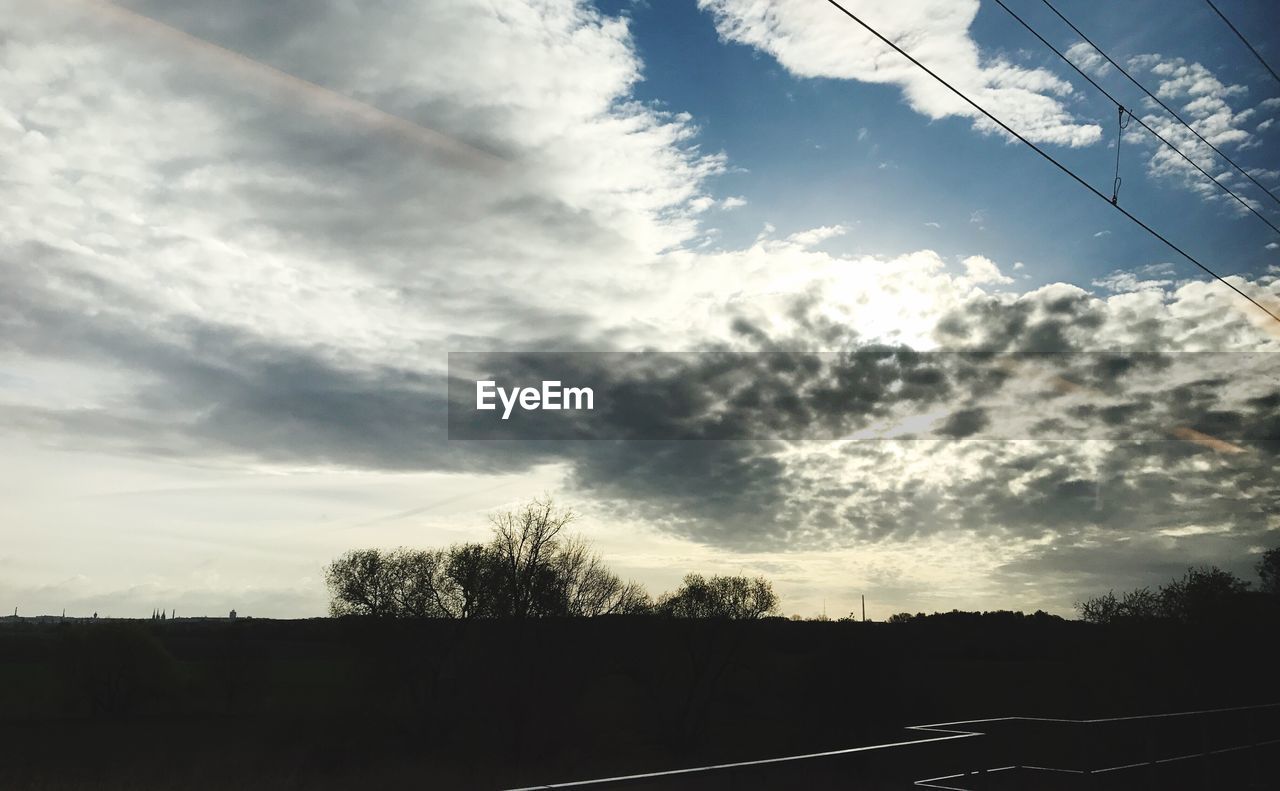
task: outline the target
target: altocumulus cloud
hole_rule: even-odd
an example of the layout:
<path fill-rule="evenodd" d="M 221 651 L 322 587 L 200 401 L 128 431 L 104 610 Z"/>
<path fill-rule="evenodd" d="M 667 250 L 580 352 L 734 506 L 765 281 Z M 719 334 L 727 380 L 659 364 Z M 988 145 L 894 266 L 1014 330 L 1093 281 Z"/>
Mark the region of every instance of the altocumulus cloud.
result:
<path fill-rule="evenodd" d="M 1251 183 L 1242 175 L 1220 161 L 1216 153 L 1200 137 L 1233 157 L 1258 143 L 1257 136 L 1249 128 L 1276 107 L 1274 99 L 1264 100 L 1254 107 L 1234 108 L 1247 100 L 1248 89 L 1242 85 L 1225 83 L 1211 70 L 1200 63 L 1158 54 L 1143 54 L 1130 59 L 1129 68 L 1154 80 L 1156 96 L 1172 107 L 1194 127 L 1199 136 L 1149 102 L 1143 121 L 1224 185 L 1239 193 L 1247 193 Z M 1151 175 L 1176 181 L 1208 201 L 1222 201 L 1241 214 L 1248 210 L 1209 181 L 1178 153 L 1154 140 L 1140 130 L 1130 129 L 1126 134 L 1126 141 L 1152 147 L 1147 167 Z M 1277 173 L 1254 168 L 1250 174 L 1264 183 L 1274 183 Z"/>

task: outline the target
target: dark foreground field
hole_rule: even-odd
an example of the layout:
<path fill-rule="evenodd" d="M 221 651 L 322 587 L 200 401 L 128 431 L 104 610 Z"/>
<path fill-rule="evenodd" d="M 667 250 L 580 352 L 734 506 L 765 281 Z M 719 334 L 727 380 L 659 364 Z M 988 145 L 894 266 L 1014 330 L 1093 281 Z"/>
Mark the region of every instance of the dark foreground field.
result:
<path fill-rule="evenodd" d="M 900 624 L 677 621 L 643 617 L 555 621 L 194 620 L 72 623 L 0 621 L 0 789 L 422 788 L 497 789 L 979 733 L 920 745 L 631 781 L 610 788 L 911 788 L 914 781 L 994 768 L 1000 772 L 935 780 L 943 788 L 1280 788 L 1280 757 L 1268 740 L 1280 737 L 1280 717 L 1273 709 L 1114 724 L 1005 720 L 904 731 L 905 726 L 1019 716 L 1068 720 L 1229 707 L 1280 701 L 1274 622 L 1099 627 L 1042 616 L 952 614 Z M 1145 764 L 1092 777 L 1083 786 L 1079 770 Z"/>

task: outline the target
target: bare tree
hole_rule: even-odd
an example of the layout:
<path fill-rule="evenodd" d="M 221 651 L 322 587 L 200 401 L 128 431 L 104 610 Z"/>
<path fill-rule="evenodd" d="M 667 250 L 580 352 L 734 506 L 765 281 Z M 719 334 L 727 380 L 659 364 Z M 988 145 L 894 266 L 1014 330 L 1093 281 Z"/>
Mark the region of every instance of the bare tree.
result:
<path fill-rule="evenodd" d="M 1091 597 L 1075 603 L 1075 609 L 1079 612 L 1081 619 L 1086 622 L 1099 624 L 1110 623 L 1117 619 L 1120 611 L 1120 602 L 1113 591 L 1102 595 Z"/>
<path fill-rule="evenodd" d="M 497 555 L 487 546 L 476 543 L 453 545 L 448 551 L 447 572 L 452 587 L 448 598 L 450 617 L 467 618 L 491 616 L 497 614 L 498 604 L 495 583 L 499 575 Z"/>
<path fill-rule="evenodd" d="M 1095 623 L 1111 623 L 1157 619 L 1187 622 L 1208 621 L 1228 614 L 1248 590 L 1249 584 L 1231 573 L 1215 567 L 1190 568 L 1184 576 L 1154 590 L 1144 587 L 1117 596 L 1113 591 L 1078 602 L 1075 606 L 1084 621 Z"/>
<path fill-rule="evenodd" d="M 331 563 L 325 570 L 326 584 L 331 594 L 330 613 L 335 616 L 354 614 L 382 617 L 395 615 L 395 604 L 391 581 L 385 555 L 378 549 L 351 550 Z"/>
<path fill-rule="evenodd" d="M 1076 603 L 1075 607 L 1084 621 L 1092 623 L 1113 623 L 1123 621 L 1136 621 L 1149 620 L 1161 617 L 1164 613 L 1164 606 L 1161 592 L 1144 587 L 1117 595 L 1113 591 Z"/>
<path fill-rule="evenodd" d="M 778 613 L 778 599 L 769 581 L 763 577 L 749 578 L 741 575 L 704 577 L 698 574 L 689 574 L 684 579 L 682 586 L 673 593 L 664 594 L 658 601 L 657 611 L 673 617 L 696 618 L 722 618 L 738 620 L 756 619 Z"/>
<path fill-rule="evenodd" d="M 502 614 L 520 618 L 543 614 L 540 610 L 539 591 L 551 582 L 551 561 L 559 547 L 559 537 L 564 528 L 576 518 L 576 514 L 567 510 L 557 510 L 549 498 L 533 500 L 519 510 L 502 512 L 491 517 L 494 536 L 491 546 L 497 557 L 497 563 L 501 571 L 500 581 L 503 600 Z"/>
<path fill-rule="evenodd" d="M 608 569 L 586 540 L 579 536 L 565 540 L 553 557 L 554 588 L 551 592 L 554 602 L 550 603 L 556 614 L 583 617 L 592 617 L 608 614 L 631 614 L 646 611 L 649 605 L 649 596 L 639 584 L 632 582 L 624 583 L 618 576 Z"/>
<path fill-rule="evenodd" d="M 1165 617 L 1186 622 L 1199 622 L 1215 619 L 1229 612 L 1248 589 L 1250 584 L 1232 573 L 1213 566 L 1189 568 L 1184 576 L 1161 587 L 1159 594 L 1162 613 Z"/>
<path fill-rule="evenodd" d="M 379 617 L 447 618 L 569 616 L 579 617 L 646 612 L 651 608 L 649 596 L 638 583 L 624 582 L 606 566 L 584 538 L 564 536 L 564 527 L 576 518 L 572 512 L 557 510 L 549 500 L 534 500 L 520 510 L 500 513 L 491 517 L 494 535 L 489 544 L 469 543 L 434 550 L 401 548 L 387 552 L 371 549 L 349 551 L 325 569 L 333 615 L 369 615 Z"/>
<path fill-rule="evenodd" d="M 448 574 L 448 553 L 444 550 L 418 550 L 399 548 L 385 556 L 384 563 L 395 615 L 402 617 L 430 618 L 457 617 L 456 585 Z"/>
<path fill-rule="evenodd" d="M 1280 546 L 1264 552 L 1256 567 L 1260 579 L 1262 592 L 1280 596 Z"/>

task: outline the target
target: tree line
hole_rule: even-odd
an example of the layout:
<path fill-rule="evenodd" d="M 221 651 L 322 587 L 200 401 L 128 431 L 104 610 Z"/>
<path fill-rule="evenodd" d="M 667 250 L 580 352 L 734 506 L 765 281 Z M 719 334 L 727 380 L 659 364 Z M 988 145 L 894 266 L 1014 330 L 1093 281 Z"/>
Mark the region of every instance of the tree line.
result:
<path fill-rule="evenodd" d="M 521 618 L 653 614 L 690 618 L 754 619 L 778 614 L 778 599 L 769 581 L 763 577 L 687 575 L 679 588 L 654 600 L 638 582 L 624 581 L 609 568 L 583 537 L 568 534 L 566 528 L 578 518 L 572 511 L 557 509 L 550 499 L 536 499 L 516 510 L 491 515 L 492 538 L 486 543 L 470 542 L 434 549 L 353 549 L 335 560 L 324 570 L 332 616 L 361 615 L 385 618 Z"/>
<path fill-rule="evenodd" d="M 679 618 L 756 619 L 779 615 L 778 599 L 769 580 L 762 577 L 687 575 L 677 589 L 653 599 L 640 583 L 620 579 L 583 537 L 566 532 L 578 515 L 555 507 L 551 499 L 535 499 L 518 509 L 490 515 L 492 535 L 488 542 L 469 542 L 436 549 L 358 549 L 347 552 L 324 569 L 332 616 L 362 615 L 383 618 L 523 618 L 653 614 Z M 1218 567 L 1190 568 L 1183 577 L 1165 585 L 1097 595 L 1074 604 L 1081 620 L 1099 624 L 1142 621 L 1203 622 L 1237 611 L 1258 595 L 1250 583 Z M 1263 553 L 1257 567 L 1260 593 L 1280 597 L 1280 547 Z M 888 619 L 893 623 L 915 620 L 923 616 L 900 613 Z"/>
<path fill-rule="evenodd" d="M 1075 607 L 1083 621 L 1101 624 L 1146 621 L 1164 621 L 1194 623 L 1218 619 L 1228 614 L 1239 611 L 1260 594 L 1280 598 L 1280 547 L 1264 552 L 1256 566 L 1261 586 L 1255 590 L 1249 582 L 1228 571 L 1212 566 L 1190 568 L 1182 577 L 1160 586 L 1138 588 L 1117 594 L 1113 591 L 1078 602 Z"/>

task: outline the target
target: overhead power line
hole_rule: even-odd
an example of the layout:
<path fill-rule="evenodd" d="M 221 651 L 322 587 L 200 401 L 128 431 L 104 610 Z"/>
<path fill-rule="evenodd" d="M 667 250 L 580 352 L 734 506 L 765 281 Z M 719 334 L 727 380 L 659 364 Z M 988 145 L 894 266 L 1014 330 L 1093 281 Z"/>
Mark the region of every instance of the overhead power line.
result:
<path fill-rule="evenodd" d="M 1237 28 L 1211 0 L 1205 0 L 1209 6 L 1224 22 L 1249 50 L 1278 83 L 1280 83 L 1280 76 L 1263 58 L 1261 54 L 1257 51 Z"/>
<path fill-rule="evenodd" d="M 1251 174 L 1197 131 L 1175 111 L 1143 85 L 1110 56 L 1100 48 L 1074 24 L 1068 19 L 1048 0 L 1041 0 L 1045 5 L 1087 43 L 1092 47 L 1123 75 L 1207 146 L 1229 163 L 1233 167 L 1279 204 L 1280 198 Z"/>
<path fill-rule="evenodd" d="M 1056 47 L 1046 39 L 1002 0 L 994 0 L 1000 7 L 1104 96 L 1163 144 L 1173 151 L 1233 199 L 1280 235 L 1280 229 L 1239 195 L 1207 171 L 1193 159 L 1140 118 L 1133 114 L 1131 108 L 1126 107 L 1100 84 Z"/>
<path fill-rule="evenodd" d="M 1251 303 L 1279 323 L 1280 316 L 1232 284 L 1118 204 L 1112 204 L 1109 198 L 1044 150 L 1014 130 L 1010 126 L 987 110 L 845 7 L 837 0 L 827 0 L 827 2 L 934 79 L 1016 139 L 1026 145 L 1101 200 L 1114 207 L 1126 217 L 1177 253 Z"/>

